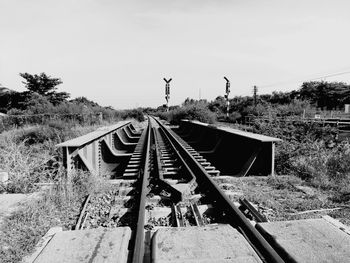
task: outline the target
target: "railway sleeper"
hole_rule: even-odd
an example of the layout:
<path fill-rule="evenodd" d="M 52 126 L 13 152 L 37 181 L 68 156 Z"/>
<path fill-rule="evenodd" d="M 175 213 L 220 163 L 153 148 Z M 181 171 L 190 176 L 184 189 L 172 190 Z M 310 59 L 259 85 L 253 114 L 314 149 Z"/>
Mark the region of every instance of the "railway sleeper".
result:
<path fill-rule="evenodd" d="M 164 168 L 165 173 L 166 172 L 175 171 L 180 171 L 181 169 L 181 167 L 168 167 Z"/>
<path fill-rule="evenodd" d="M 125 173 L 138 173 L 139 171 L 139 169 L 135 168 L 126 168 L 124 172 Z"/>
<path fill-rule="evenodd" d="M 138 173 L 124 173 L 122 177 L 123 179 L 127 180 L 134 179 L 138 177 Z"/>
<path fill-rule="evenodd" d="M 140 163 L 135 164 L 131 164 L 129 163 L 127 167 L 127 169 L 131 169 L 140 168 Z"/>
<path fill-rule="evenodd" d="M 161 157 L 160 160 L 164 162 L 165 161 L 171 161 L 175 159 L 173 158 L 169 156 L 170 157 Z"/>
<path fill-rule="evenodd" d="M 167 163 L 163 163 L 162 166 L 163 167 L 170 167 L 174 166 L 175 162 L 165 162 Z"/>
<path fill-rule="evenodd" d="M 220 171 L 218 170 L 208 170 L 207 173 L 212 176 L 219 176 L 220 175 Z"/>
<path fill-rule="evenodd" d="M 174 163 L 178 161 L 177 158 L 173 158 L 175 159 L 168 159 L 162 160 L 164 164 L 165 163 Z"/>
<path fill-rule="evenodd" d="M 163 174 L 163 176 L 169 176 L 167 177 L 171 176 L 175 176 L 179 174 L 178 173 L 177 171 L 165 171 Z"/>
<path fill-rule="evenodd" d="M 161 159 L 166 158 L 173 158 L 173 154 L 172 153 L 168 153 L 166 154 L 161 154 Z"/>
<path fill-rule="evenodd" d="M 199 162 L 203 167 L 205 166 L 209 166 L 212 164 L 209 162 Z"/>
<path fill-rule="evenodd" d="M 204 166 L 205 170 L 210 171 L 208 170 L 213 170 L 217 169 L 213 166 Z"/>
<path fill-rule="evenodd" d="M 132 161 L 136 162 L 140 162 L 142 158 L 141 156 L 132 156 L 129 161 L 130 162 L 134 162 Z"/>
<path fill-rule="evenodd" d="M 132 159 L 134 160 L 130 160 L 129 163 L 130 164 L 140 164 L 141 163 L 141 159 L 136 160 Z"/>

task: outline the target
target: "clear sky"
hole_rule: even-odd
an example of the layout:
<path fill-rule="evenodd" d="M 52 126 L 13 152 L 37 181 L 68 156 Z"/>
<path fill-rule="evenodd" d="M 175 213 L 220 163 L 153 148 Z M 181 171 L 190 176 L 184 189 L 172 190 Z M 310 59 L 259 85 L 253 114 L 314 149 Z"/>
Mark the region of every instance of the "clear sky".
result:
<path fill-rule="evenodd" d="M 332 0 L 289 0 L 123 0 L 0 0 L 0 83 L 9 88 L 19 91 L 25 90 L 19 72 L 35 74 L 43 72 L 63 80 L 58 90 L 71 93 L 72 97 L 84 96 L 104 106 L 110 105 L 118 109 L 140 106 L 159 106 L 165 102 L 163 77 L 172 77 L 170 104 L 180 104 L 187 97 L 213 99 L 218 95 L 223 95 L 225 84 L 223 76 L 227 76 L 231 81 L 231 95 L 252 95 L 252 85 L 260 87 L 259 93 L 269 93 L 275 90 L 284 91 L 298 88 L 303 80 L 343 71 L 350 71 L 350 1 Z M 350 73 L 339 76 L 326 78 L 327 81 L 342 81 L 350 83 Z"/>

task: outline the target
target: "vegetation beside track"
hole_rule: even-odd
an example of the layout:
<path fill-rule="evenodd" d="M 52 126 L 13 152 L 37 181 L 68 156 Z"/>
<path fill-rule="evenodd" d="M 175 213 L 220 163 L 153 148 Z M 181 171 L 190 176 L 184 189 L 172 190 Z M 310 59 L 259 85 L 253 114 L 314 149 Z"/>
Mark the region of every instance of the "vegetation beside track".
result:
<path fill-rule="evenodd" d="M 225 182 L 238 186 L 233 191 L 241 192 L 249 201 L 261 206 L 264 214 L 271 220 L 290 220 L 306 218 L 316 218 L 327 214 L 350 226 L 350 144 L 348 140 L 340 142 L 335 140 L 336 131 L 331 127 L 324 127 L 316 123 L 288 123 L 276 121 L 268 122 L 256 120 L 250 130 L 254 132 L 283 139 L 283 142 L 276 144 L 275 160 L 276 176 L 267 178 L 261 177 L 233 178 Z M 297 214 L 308 210 L 321 210 L 317 212 Z M 232 125 L 235 129 L 241 127 L 238 125 Z M 326 210 L 338 207 L 343 209 Z M 238 196 L 232 200 L 237 201 Z"/>
<path fill-rule="evenodd" d="M 28 126 L 17 129 L 6 131 L 0 134 L 0 169 L 9 173 L 9 182 L 0 186 L 0 192 L 17 193 L 27 193 L 36 190 L 35 183 L 56 182 L 61 179 L 59 172 L 61 165 L 61 158 L 60 154 L 54 146 L 58 143 L 88 133 L 96 129 L 98 126 L 83 126 L 72 123 L 68 123 L 60 121 L 51 122 L 46 125 L 38 125 Z"/>
<path fill-rule="evenodd" d="M 0 184 L 0 193 L 4 194 L 19 193 L 30 193 L 40 190 L 40 184 L 49 183 L 46 190 L 41 191 L 35 198 L 31 198 L 10 216 L 4 219 L 0 228 L 0 262 L 18 262 L 33 249 L 38 240 L 52 227 L 61 225 L 65 229 L 71 229 L 76 224 L 82 203 L 87 194 L 103 190 L 106 186 L 103 178 L 96 178 L 84 173 L 78 172 L 66 180 L 65 171 L 62 166 L 62 157 L 55 145 L 66 140 L 83 135 L 97 129 L 100 126 L 83 126 L 73 122 L 65 122 L 56 120 L 44 125 L 33 125 L 5 131 L 0 134 L 0 169 L 9 172 L 9 180 L 7 184 Z"/>
<path fill-rule="evenodd" d="M 276 172 L 281 175 L 294 175 L 306 181 L 315 187 L 319 187 L 323 189 L 332 189 L 345 194 L 350 192 L 349 181 L 350 183 L 350 142 L 347 140 L 341 142 L 336 140 L 336 135 L 337 131 L 331 127 L 324 127 L 320 124 L 314 123 L 294 123 L 288 124 L 276 121 L 267 123 L 262 121 L 255 121 L 253 128 L 253 132 L 276 137 L 283 139 L 282 143 L 277 144 L 276 151 Z"/>
<path fill-rule="evenodd" d="M 310 218 L 319 218 L 324 215 L 329 215 L 339 220 L 343 223 L 350 226 L 350 208 L 349 197 L 346 199 L 339 199 L 340 194 L 337 190 L 317 188 L 311 186 L 303 180 L 295 176 L 292 175 L 288 176 L 262 177 L 261 176 L 243 177 L 239 178 L 231 177 L 220 178 L 214 179 L 223 190 L 230 190 L 235 194 L 229 196 L 232 201 L 238 202 L 240 198 L 245 198 L 256 206 L 260 212 L 266 216 L 268 220 L 273 221 L 296 220 Z"/>
<path fill-rule="evenodd" d="M 183 107 L 175 108 L 171 110 L 168 112 L 160 112 L 159 111 L 158 116 L 166 120 L 172 124 L 174 124 L 178 125 L 182 119 L 195 120 L 207 123 L 212 123 L 216 122 L 216 115 L 207 108 L 205 103 L 200 101 L 197 103 L 184 104 Z"/>
<path fill-rule="evenodd" d="M 3 220 L 0 230 L 0 254 L 1 262 L 7 263 L 20 262 L 23 257 L 31 252 L 40 239 L 51 227 L 58 226 L 62 226 L 64 230 L 72 230 L 76 223 L 79 216 L 81 206 L 87 194 L 95 192 L 105 187 L 104 181 L 84 173 L 78 172 L 67 181 L 63 180 L 54 184 L 48 189 L 42 192 L 36 197 L 30 199 L 26 202 L 15 212 L 10 216 Z"/>

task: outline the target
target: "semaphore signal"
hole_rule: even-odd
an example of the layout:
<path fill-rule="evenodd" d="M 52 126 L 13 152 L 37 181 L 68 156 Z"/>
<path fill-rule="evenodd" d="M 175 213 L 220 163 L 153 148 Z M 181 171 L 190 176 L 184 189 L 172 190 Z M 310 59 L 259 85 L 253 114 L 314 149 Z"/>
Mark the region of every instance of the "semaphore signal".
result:
<path fill-rule="evenodd" d="M 165 87 L 165 91 L 166 107 L 168 112 L 169 108 L 169 105 L 168 105 L 170 97 L 170 83 L 172 79 L 173 78 L 168 79 L 168 80 L 165 78 L 162 79 L 166 82 Z"/>

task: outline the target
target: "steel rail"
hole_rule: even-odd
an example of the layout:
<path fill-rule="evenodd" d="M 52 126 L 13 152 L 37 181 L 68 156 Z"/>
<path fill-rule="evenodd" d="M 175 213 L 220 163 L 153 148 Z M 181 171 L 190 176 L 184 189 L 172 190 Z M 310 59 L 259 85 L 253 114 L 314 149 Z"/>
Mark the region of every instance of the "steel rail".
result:
<path fill-rule="evenodd" d="M 252 215 L 256 220 L 258 222 L 268 222 L 265 216 L 258 212 L 260 211 L 256 210 L 248 200 L 244 198 L 240 198 L 239 201 L 243 207 L 247 209 Z"/>
<path fill-rule="evenodd" d="M 155 129 L 156 128 L 152 128 L 152 133 L 154 140 L 154 151 L 155 149 L 154 156 L 154 160 L 156 164 L 153 168 L 155 172 L 155 178 L 152 179 L 158 179 L 158 183 L 160 183 L 171 195 L 174 200 L 179 201 L 180 201 L 182 197 L 181 192 L 170 186 L 170 184 L 164 180 L 164 173 L 162 169 L 161 161 L 160 156 L 161 156 L 159 148 L 158 135 Z"/>
<path fill-rule="evenodd" d="M 171 138 L 169 138 L 168 134 L 161 129 L 161 130 L 163 133 L 163 134 L 170 144 L 173 150 L 176 157 L 182 164 L 184 168 L 187 172 L 191 178 L 191 180 L 187 183 L 192 184 L 196 182 L 196 177 L 192 170 L 181 155 L 172 141 Z"/>
<path fill-rule="evenodd" d="M 138 217 L 133 249 L 132 260 L 133 263 L 141 263 L 143 262 L 145 247 L 144 241 L 145 239 L 144 225 L 145 221 L 145 207 L 147 191 L 147 184 L 150 174 L 150 168 L 149 164 L 150 160 L 150 155 L 151 127 L 151 123 L 149 118 L 149 123 L 146 131 L 145 132 L 145 141 L 143 147 L 143 152 L 144 160 L 143 169 L 140 173 L 141 188 L 138 209 Z"/>
<path fill-rule="evenodd" d="M 158 136 L 155 130 L 155 128 L 152 129 L 153 132 L 155 149 L 156 163 L 157 165 L 155 166 L 157 177 L 158 175 L 159 179 L 163 180 L 163 172 L 161 168 L 160 153 L 159 147 Z"/>
<path fill-rule="evenodd" d="M 185 161 L 187 165 L 191 166 L 192 171 L 196 176 L 199 185 L 206 187 L 209 190 L 205 193 L 213 198 L 224 210 L 227 217 L 231 219 L 230 224 L 234 227 L 236 227 L 244 233 L 242 233 L 254 247 L 263 258 L 262 259 L 266 262 L 281 263 L 285 262 L 280 256 L 263 237 L 252 225 L 242 212 L 236 207 L 226 195 L 217 185 L 206 171 L 195 159 L 178 140 L 170 130 L 164 126 L 161 122 L 154 118 L 153 119 L 158 123 L 160 128 L 165 132 Z"/>
<path fill-rule="evenodd" d="M 82 221 L 85 214 L 86 209 L 89 203 L 91 198 L 91 194 L 89 194 L 86 198 L 84 202 L 81 210 L 80 215 L 76 224 L 74 230 L 78 230 L 82 228 Z M 85 217 L 86 219 L 86 216 Z"/>

